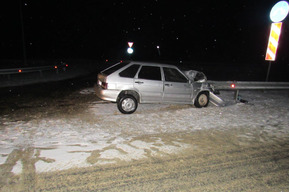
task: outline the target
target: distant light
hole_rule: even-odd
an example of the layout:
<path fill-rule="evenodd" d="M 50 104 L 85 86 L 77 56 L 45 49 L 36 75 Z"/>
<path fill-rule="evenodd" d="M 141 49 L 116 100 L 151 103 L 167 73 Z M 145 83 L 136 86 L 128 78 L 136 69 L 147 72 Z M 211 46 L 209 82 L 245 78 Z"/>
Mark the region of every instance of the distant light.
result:
<path fill-rule="evenodd" d="M 270 14 L 270 18 L 272 21 L 273 22 L 280 22 L 284 20 L 288 14 L 289 10 L 289 7 L 288 2 L 284 1 L 279 1 L 279 2 L 275 4 L 271 10 Z"/>
<path fill-rule="evenodd" d="M 59 67 L 55 66 L 53 67 L 56 69 Z"/>
<path fill-rule="evenodd" d="M 131 54 L 133 53 L 133 50 L 130 46 L 127 50 L 128 53 Z"/>
<path fill-rule="evenodd" d="M 231 84 L 231 88 L 235 88 L 235 84 Z"/>
<path fill-rule="evenodd" d="M 17 71 L 20 73 L 23 71 L 20 69 Z"/>
<path fill-rule="evenodd" d="M 157 46 L 157 49 L 161 48 L 159 47 L 161 46 Z"/>
<path fill-rule="evenodd" d="M 67 67 L 68 67 L 68 64 L 64 65 Z"/>

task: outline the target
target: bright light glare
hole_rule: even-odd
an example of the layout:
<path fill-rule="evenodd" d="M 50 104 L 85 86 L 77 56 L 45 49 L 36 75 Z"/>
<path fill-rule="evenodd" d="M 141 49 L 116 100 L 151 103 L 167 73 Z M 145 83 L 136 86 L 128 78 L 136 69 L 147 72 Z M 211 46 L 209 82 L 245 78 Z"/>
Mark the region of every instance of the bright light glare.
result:
<path fill-rule="evenodd" d="M 131 54 L 133 53 L 133 49 L 132 48 L 128 48 L 127 51 L 130 55 Z"/>
<path fill-rule="evenodd" d="M 270 15 L 270 19 L 274 22 L 280 22 L 284 20 L 288 14 L 289 10 L 289 6 L 287 2 L 285 1 L 281 1 L 277 3 L 276 3 L 271 10 Z"/>

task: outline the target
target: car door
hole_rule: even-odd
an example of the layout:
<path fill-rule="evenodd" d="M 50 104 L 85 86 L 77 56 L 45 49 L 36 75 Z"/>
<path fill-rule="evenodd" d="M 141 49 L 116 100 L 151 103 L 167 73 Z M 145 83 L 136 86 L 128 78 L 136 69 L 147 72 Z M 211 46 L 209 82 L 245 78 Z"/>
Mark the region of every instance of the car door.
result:
<path fill-rule="evenodd" d="M 139 93 L 141 97 L 141 101 L 142 103 L 155 102 L 160 102 L 162 101 L 163 93 L 163 84 L 160 67 L 156 66 L 142 66 L 137 76 L 134 80 L 134 87 Z"/>
<path fill-rule="evenodd" d="M 184 103 L 191 102 L 191 97 L 193 85 L 189 83 L 189 80 L 177 69 L 176 68 L 164 67 L 163 69 L 165 78 L 164 85 L 164 92 L 163 101 L 166 102 L 171 102 Z"/>

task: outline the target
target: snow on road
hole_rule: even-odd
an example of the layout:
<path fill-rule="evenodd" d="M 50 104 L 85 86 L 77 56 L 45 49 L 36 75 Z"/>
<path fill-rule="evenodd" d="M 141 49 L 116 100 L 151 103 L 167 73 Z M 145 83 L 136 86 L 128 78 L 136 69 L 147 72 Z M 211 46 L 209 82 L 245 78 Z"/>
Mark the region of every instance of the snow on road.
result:
<path fill-rule="evenodd" d="M 9 154 L 18 153 L 19 157 L 11 166 L 12 172 L 21 173 L 22 168 L 21 158 L 33 151 L 30 159 L 34 159 L 36 172 L 41 172 L 96 165 L 143 159 L 152 156 L 162 156 L 179 153 L 184 149 L 191 146 L 178 137 L 167 138 L 167 134 L 182 133 L 213 129 L 224 131 L 228 131 L 244 127 L 246 131 L 238 133 L 238 137 L 244 138 L 248 141 L 252 138 L 256 138 L 256 132 L 253 133 L 249 130 L 257 130 L 259 140 L 288 138 L 289 134 L 289 91 L 241 91 L 242 98 L 248 100 L 248 104 L 240 103 L 234 103 L 234 92 L 224 91 L 220 95 L 227 103 L 227 107 L 216 107 L 212 105 L 200 109 L 187 105 L 153 104 L 140 104 L 136 112 L 130 115 L 124 115 L 117 111 L 116 104 L 103 102 L 96 99 L 87 103 L 87 107 L 76 114 L 55 116 L 47 116 L 29 120 L 16 120 L 6 115 L 0 116 L 0 165 L 10 163 Z M 77 93 L 82 96 L 94 94 L 92 89 L 87 88 Z M 76 104 L 78 98 L 74 100 Z M 56 110 L 52 108 L 47 110 Z M 66 112 L 64 108 L 63 115 Z"/>

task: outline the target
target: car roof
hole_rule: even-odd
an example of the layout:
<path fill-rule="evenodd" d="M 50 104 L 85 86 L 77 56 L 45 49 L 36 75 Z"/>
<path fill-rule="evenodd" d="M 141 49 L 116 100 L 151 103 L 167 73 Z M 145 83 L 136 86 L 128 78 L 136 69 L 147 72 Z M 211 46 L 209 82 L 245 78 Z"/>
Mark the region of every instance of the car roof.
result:
<path fill-rule="evenodd" d="M 170 67 L 179 68 L 175 65 L 162 63 L 156 62 L 152 62 L 138 61 L 128 61 L 130 65 L 131 64 L 136 64 L 154 66 Z"/>

